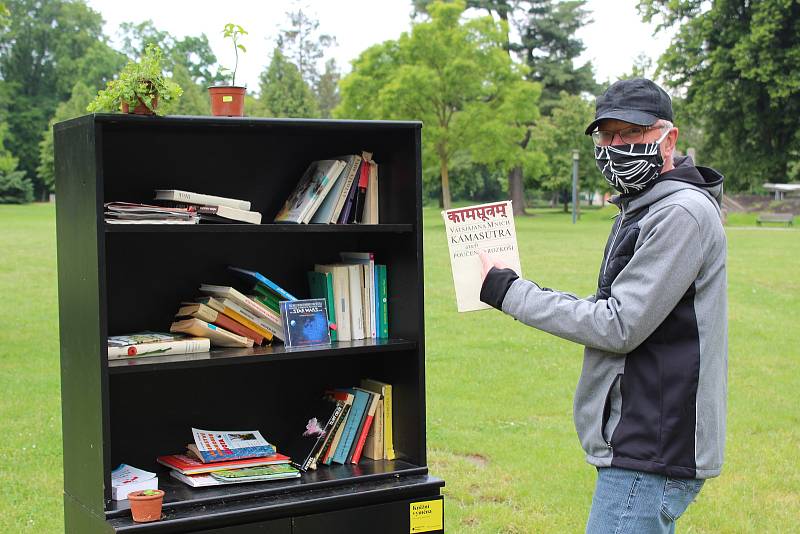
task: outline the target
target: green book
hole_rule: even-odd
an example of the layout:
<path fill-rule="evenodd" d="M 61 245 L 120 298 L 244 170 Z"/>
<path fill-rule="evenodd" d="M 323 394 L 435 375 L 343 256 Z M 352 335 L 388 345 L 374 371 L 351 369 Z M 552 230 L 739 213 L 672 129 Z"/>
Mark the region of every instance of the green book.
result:
<path fill-rule="evenodd" d="M 378 283 L 378 306 L 379 316 L 377 337 L 385 339 L 389 338 L 388 325 L 388 302 L 387 269 L 387 265 L 377 265 L 376 263 L 375 268 L 377 273 Z"/>
<path fill-rule="evenodd" d="M 311 298 L 322 298 L 326 300 L 326 305 L 328 313 L 328 319 L 330 323 L 336 324 L 335 310 L 333 292 L 333 282 L 331 273 L 321 272 L 312 272 L 307 272 Z M 331 341 L 338 341 L 338 336 L 335 329 L 330 329 Z"/>
<path fill-rule="evenodd" d="M 276 307 L 273 303 L 267 300 L 260 295 L 256 294 L 257 295 L 253 295 L 256 301 L 257 301 L 265 306 L 280 316 L 280 311 L 279 306 Z"/>
<path fill-rule="evenodd" d="M 281 299 L 265 286 L 258 284 L 252 288 L 253 290 L 261 299 L 274 305 L 275 308 L 279 307 L 279 303 Z"/>

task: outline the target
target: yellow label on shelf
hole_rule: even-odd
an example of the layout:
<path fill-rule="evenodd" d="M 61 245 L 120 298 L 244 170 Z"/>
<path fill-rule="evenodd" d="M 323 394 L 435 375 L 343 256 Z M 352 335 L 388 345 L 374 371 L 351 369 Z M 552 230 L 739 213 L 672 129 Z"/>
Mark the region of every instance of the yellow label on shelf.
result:
<path fill-rule="evenodd" d="M 443 529 L 443 499 L 436 500 L 410 503 L 410 533 L 418 533 L 434 531 Z"/>
<path fill-rule="evenodd" d="M 223 96 L 222 99 L 223 102 L 232 102 L 233 100 L 233 96 L 227 95 L 229 96 Z"/>

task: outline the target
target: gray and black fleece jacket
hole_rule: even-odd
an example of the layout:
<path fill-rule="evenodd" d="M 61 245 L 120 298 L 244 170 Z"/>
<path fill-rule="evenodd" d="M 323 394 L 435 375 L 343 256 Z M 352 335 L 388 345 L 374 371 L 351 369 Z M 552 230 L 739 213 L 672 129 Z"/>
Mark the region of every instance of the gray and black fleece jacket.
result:
<path fill-rule="evenodd" d="M 727 385 L 727 345 L 726 240 L 720 217 L 722 176 L 712 169 L 695 166 L 689 157 L 675 159 L 675 169 L 663 174 L 651 187 L 633 196 L 620 195 L 611 200 L 620 208 L 605 249 L 596 294 L 585 299 L 543 287 L 519 277 L 509 269 L 491 269 L 481 289 L 481 299 L 526 324 L 585 346 L 583 367 L 574 400 L 574 423 L 589 463 L 596 466 L 613 466 L 684 478 L 708 478 L 720 475 L 724 450 Z"/>

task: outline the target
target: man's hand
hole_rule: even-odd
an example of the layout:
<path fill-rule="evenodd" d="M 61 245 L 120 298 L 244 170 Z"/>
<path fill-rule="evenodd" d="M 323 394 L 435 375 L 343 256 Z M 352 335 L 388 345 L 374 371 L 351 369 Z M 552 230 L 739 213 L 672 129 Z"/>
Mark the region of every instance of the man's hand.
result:
<path fill-rule="evenodd" d="M 482 250 L 477 253 L 482 263 L 481 278 L 481 286 L 482 286 L 489 271 L 494 267 L 501 269 L 511 268 L 510 266 L 501 260 L 494 258 Z"/>

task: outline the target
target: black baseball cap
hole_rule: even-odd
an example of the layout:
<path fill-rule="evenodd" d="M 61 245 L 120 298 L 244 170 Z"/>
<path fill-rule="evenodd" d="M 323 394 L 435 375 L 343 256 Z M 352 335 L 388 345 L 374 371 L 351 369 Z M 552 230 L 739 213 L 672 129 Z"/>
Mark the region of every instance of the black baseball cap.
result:
<path fill-rule="evenodd" d="M 651 125 L 659 119 L 673 121 L 673 110 L 670 96 L 660 87 L 652 81 L 644 78 L 636 78 L 617 81 L 609 87 L 603 95 L 597 97 L 595 119 L 590 123 L 585 132 L 586 136 L 591 134 L 597 126 L 599 122 L 605 119 L 615 119 L 638 125 L 647 126 Z"/>

